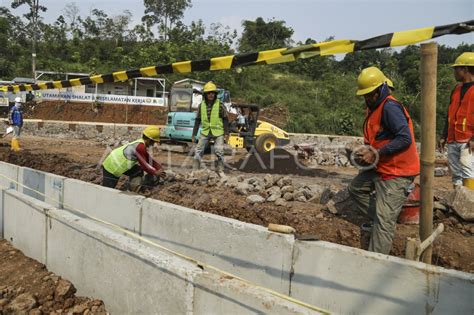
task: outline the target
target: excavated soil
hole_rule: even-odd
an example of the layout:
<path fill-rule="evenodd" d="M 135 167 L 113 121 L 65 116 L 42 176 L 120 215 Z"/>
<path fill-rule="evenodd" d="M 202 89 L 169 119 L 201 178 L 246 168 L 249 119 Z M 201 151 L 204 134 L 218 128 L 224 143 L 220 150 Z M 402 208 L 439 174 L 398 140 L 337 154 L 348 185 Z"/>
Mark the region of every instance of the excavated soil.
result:
<path fill-rule="evenodd" d="M 166 123 L 166 108 L 154 106 L 128 105 L 116 104 L 107 104 L 97 105 L 93 103 L 79 103 L 59 101 L 46 101 L 33 105 L 33 104 L 25 106 L 25 118 L 32 119 L 71 121 L 103 122 L 112 123 L 147 124 L 162 125 Z"/>
<path fill-rule="evenodd" d="M 76 290 L 70 282 L 48 271 L 44 265 L 30 258 L 24 256 L 22 252 L 12 247 L 10 243 L 5 240 L 0 240 L 0 314 L 102 314 L 107 314 L 103 301 L 82 297 L 75 296 Z"/>
<path fill-rule="evenodd" d="M 289 206 L 277 206 L 273 203 L 266 202 L 261 204 L 250 205 L 244 196 L 236 194 L 233 190 L 226 187 L 197 184 L 188 184 L 184 180 L 165 184 L 145 193 L 146 196 L 242 221 L 266 226 L 270 223 L 275 223 L 293 226 L 299 235 L 315 235 L 318 239 L 359 248 L 367 248 L 369 235 L 361 232 L 359 226 L 367 219 L 354 210 L 346 210 L 335 215 L 325 210 L 321 204 L 309 202 L 289 202 Z M 26 149 L 20 154 L 11 153 L 5 139 L 0 142 L 0 160 L 98 184 L 102 181 L 98 162 L 102 159 L 106 148 L 98 143 L 82 140 L 64 140 L 34 137 L 23 139 L 23 144 Z M 435 224 L 444 223 L 445 230 L 435 243 L 433 251 L 433 264 L 449 268 L 470 272 L 474 272 L 474 224 L 463 221 L 452 212 L 442 213 L 438 211 L 435 215 Z M 292 175 L 293 181 L 308 184 L 319 184 L 337 189 L 344 188 L 357 171 L 350 168 L 326 168 L 322 170 L 331 176 L 319 176 L 317 172 L 310 176 Z M 189 173 L 191 164 L 186 155 L 159 151 L 155 156 L 166 165 L 166 160 L 172 163 L 169 167 L 179 174 Z M 406 237 L 417 237 L 419 227 L 415 225 L 406 225 L 398 224 L 392 254 L 403 258 Z M 437 177 L 434 188 L 437 195 L 446 195 L 450 185 L 450 177 Z M 247 177 L 252 176 L 264 176 L 257 173 L 250 174 L 245 172 L 229 171 L 230 176 L 242 175 Z M 235 157 L 231 164 L 236 163 L 243 155 Z"/>
<path fill-rule="evenodd" d="M 255 151 L 248 154 L 236 162 L 230 164 L 230 166 L 242 172 L 249 173 L 278 174 L 293 175 L 319 177 L 327 177 L 330 175 L 336 175 L 324 170 L 309 168 L 300 163 L 295 155 L 281 148 L 274 149 L 271 154 L 260 154 Z"/>

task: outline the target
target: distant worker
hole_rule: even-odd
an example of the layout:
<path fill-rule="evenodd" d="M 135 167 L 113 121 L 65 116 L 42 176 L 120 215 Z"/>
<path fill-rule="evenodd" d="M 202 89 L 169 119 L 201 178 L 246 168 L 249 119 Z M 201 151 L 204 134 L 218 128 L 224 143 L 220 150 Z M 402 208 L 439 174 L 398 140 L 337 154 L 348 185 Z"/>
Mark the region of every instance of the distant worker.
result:
<path fill-rule="evenodd" d="M 474 52 L 465 52 L 458 57 L 453 65 L 455 79 L 461 84 L 457 84 L 451 94 L 451 98 L 443 134 L 439 142 L 440 151 L 444 151 L 444 147 L 446 142 L 448 143 L 448 162 L 452 175 L 453 184 L 455 188 L 464 185 L 474 190 L 474 90 Z"/>
<path fill-rule="evenodd" d="M 13 137 L 11 141 L 11 149 L 16 152 L 20 151 L 20 144 L 19 139 L 21 134 L 21 130 L 23 125 L 22 100 L 22 97 L 16 97 L 14 106 L 11 109 L 9 113 L 9 123 L 13 128 Z"/>
<path fill-rule="evenodd" d="M 373 220 L 373 224 L 362 224 L 362 230 L 372 231 L 368 250 L 389 255 L 391 248 L 398 216 L 407 198 L 408 192 L 420 170 L 420 164 L 415 141 L 412 121 L 408 112 L 391 94 L 385 75 L 376 66 L 363 69 L 358 78 L 358 89 L 355 95 L 364 96 L 367 109 L 367 114 L 364 126 L 364 138 L 365 146 L 355 152 L 358 161 L 365 166 L 352 181 L 348 188 L 351 196 L 355 202 L 358 209 Z M 375 190 L 375 196 L 371 193 Z"/>
<path fill-rule="evenodd" d="M 198 170 L 201 166 L 202 157 L 207 146 L 210 140 L 214 139 L 214 148 L 217 159 L 217 172 L 221 177 L 225 177 L 224 170 L 224 143 L 228 136 L 228 123 L 227 110 L 217 97 L 217 87 L 213 82 L 209 82 L 204 85 L 203 91 L 204 95 L 203 100 L 199 107 L 192 135 L 192 141 L 195 142 L 195 138 L 201 124 L 201 133 L 195 152 L 193 163 L 193 170 Z"/>
<path fill-rule="evenodd" d="M 103 180 L 102 185 L 111 188 L 115 188 L 121 176 L 125 175 L 129 177 L 129 183 L 128 187 L 130 191 L 138 192 L 142 186 L 154 186 L 158 184 L 160 178 L 166 177 L 161 165 L 151 157 L 147 150 L 153 147 L 154 144 L 160 140 L 160 129 L 156 126 L 149 126 L 143 130 L 142 138 L 126 144 L 113 150 L 107 157 L 102 164 L 103 176 Z M 148 173 L 144 178 L 144 172 Z"/>

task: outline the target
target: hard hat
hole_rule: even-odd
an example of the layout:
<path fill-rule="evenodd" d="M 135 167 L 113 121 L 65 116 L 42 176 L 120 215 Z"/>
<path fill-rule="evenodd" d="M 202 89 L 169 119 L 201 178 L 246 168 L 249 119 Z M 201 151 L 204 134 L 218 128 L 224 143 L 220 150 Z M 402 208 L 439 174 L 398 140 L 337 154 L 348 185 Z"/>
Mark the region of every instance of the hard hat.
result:
<path fill-rule="evenodd" d="M 157 126 L 149 126 L 144 129 L 143 134 L 144 135 L 150 139 L 154 141 L 159 142 L 160 140 L 160 128 Z"/>
<path fill-rule="evenodd" d="M 22 98 L 20 97 L 16 97 L 15 100 L 16 103 L 21 103 L 22 102 Z"/>
<path fill-rule="evenodd" d="M 468 66 L 473 66 L 474 68 L 474 52 L 464 52 L 466 53 L 462 53 L 458 58 L 456 58 L 455 62 L 452 66 L 452 67 L 456 67 L 461 66 L 459 67 Z"/>
<path fill-rule="evenodd" d="M 203 92 L 206 93 L 213 92 L 217 92 L 217 88 L 215 84 L 211 81 L 210 81 L 204 85 Z"/>
<path fill-rule="evenodd" d="M 367 94 L 373 91 L 377 88 L 383 84 L 388 81 L 388 80 L 381 70 L 375 67 L 370 67 L 363 69 L 358 77 L 357 81 L 358 85 L 358 89 L 356 93 L 359 96 Z"/>
<path fill-rule="evenodd" d="M 386 82 L 389 88 L 394 89 L 395 89 L 394 86 L 393 82 L 387 77 L 386 78 Z"/>

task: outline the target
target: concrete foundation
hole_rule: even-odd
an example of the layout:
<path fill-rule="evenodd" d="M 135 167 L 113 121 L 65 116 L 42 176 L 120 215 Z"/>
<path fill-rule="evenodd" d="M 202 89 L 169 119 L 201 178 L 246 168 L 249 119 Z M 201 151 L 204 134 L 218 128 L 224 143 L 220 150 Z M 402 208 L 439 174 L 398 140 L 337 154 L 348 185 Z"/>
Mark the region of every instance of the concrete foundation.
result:
<path fill-rule="evenodd" d="M 191 262 L 126 236 L 119 231 L 63 210 L 56 209 L 30 196 L 10 189 L 2 188 L 3 196 L 2 209 L 5 213 L 5 235 L 12 241 L 14 246 L 29 256 L 45 263 L 48 269 L 72 281 L 78 290 L 78 294 L 96 297 L 104 301 L 108 311 L 112 313 L 137 314 L 236 314 L 240 313 L 299 314 L 324 314 L 294 302 L 274 295 L 264 289 L 218 273 L 211 270 L 204 270 Z"/>
<path fill-rule="evenodd" d="M 64 185 L 64 208 L 71 210 L 77 209 L 90 215 L 117 225 L 138 233 L 140 230 L 141 207 L 145 197 L 105 187 L 99 186 L 85 182 L 73 179 L 66 179 Z"/>
<path fill-rule="evenodd" d="M 423 313 L 434 314 L 471 314 L 474 309 L 472 295 L 474 288 L 474 275 L 424 264 L 386 255 L 378 254 L 325 242 L 303 242 L 297 241 L 295 247 L 294 262 L 294 274 L 291 281 L 291 296 L 342 314 L 419 314 Z"/>
<path fill-rule="evenodd" d="M 134 195 L 75 180 L 65 179 L 63 189 L 64 208 L 71 207 L 137 232 L 159 244 L 277 291 L 288 293 L 293 297 L 336 313 L 349 314 L 384 313 L 472 314 L 474 310 L 472 298 L 474 275 L 325 242 L 296 242 L 292 236 L 268 232 L 265 228 Z M 167 252 L 152 248 L 79 215 L 73 211 L 57 210 L 47 203 L 34 199 L 28 191 L 8 189 L 12 181 L 4 178 L 0 203 L 2 207 L 4 235 L 29 256 L 46 263 L 51 270 L 72 280 L 81 294 L 92 295 L 103 299 L 111 312 L 147 312 L 163 305 L 172 313 L 307 313 L 308 309 L 268 294 L 264 289 L 198 267 Z M 13 176 L 21 174 L 21 182 L 36 183 L 23 177 L 43 178 L 33 172 L 1 162 L 0 170 Z M 54 175 L 44 173 L 44 183 L 54 182 Z M 153 294 L 133 295 L 141 289 Z M 161 300 L 163 294 L 168 294 L 167 301 Z"/>
<path fill-rule="evenodd" d="M 260 226 L 247 224 L 243 222 L 182 207 L 158 200 L 148 199 L 143 204 L 142 235 L 179 252 L 242 277 L 249 279 L 260 285 L 268 287 L 285 294 L 289 294 L 289 277 L 291 270 L 291 258 L 294 240 L 294 236 L 270 232 L 265 228 Z"/>

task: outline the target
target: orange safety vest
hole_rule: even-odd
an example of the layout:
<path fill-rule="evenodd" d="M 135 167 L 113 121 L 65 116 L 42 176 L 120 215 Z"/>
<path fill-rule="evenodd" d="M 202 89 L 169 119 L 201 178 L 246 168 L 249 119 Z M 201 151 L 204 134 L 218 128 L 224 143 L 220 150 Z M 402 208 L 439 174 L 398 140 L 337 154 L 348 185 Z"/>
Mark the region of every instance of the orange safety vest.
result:
<path fill-rule="evenodd" d="M 448 111 L 448 143 L 454 142 L 454 141 L 462 143 L 468 142 L 474 135 L 474 88 L 472 85 L 466 92 L 462 100 L 461 99 L 461 90 L 462 84 L 458 84 L 453 91 Z"/>
<path fill-rule="evenodd" d="M 409 147 L 402 151 L 392 155 L 380 156 L 377 166 L 376 171 L 382 174 L 398 176 L 417 176 L 420 172 L 420 165 L 419 158 L 416 146 L 412 121 L 410 115 L 402 105 L 404 114 L 407 119 L 410 130 L 411 138 L 412 141 Z M 396 99 L 390 95 L 383 100 L 383 102 L 372 112 L 368 113 L 364 125 L 364 138 L 365 144 L 369 145 L 378 150 L 391 141 L 390 139 L 379 140 L 375 139 L 377 135 L 383 128 L 381 124 L 383 109 L 388 99 L 396 101 Z"/>

